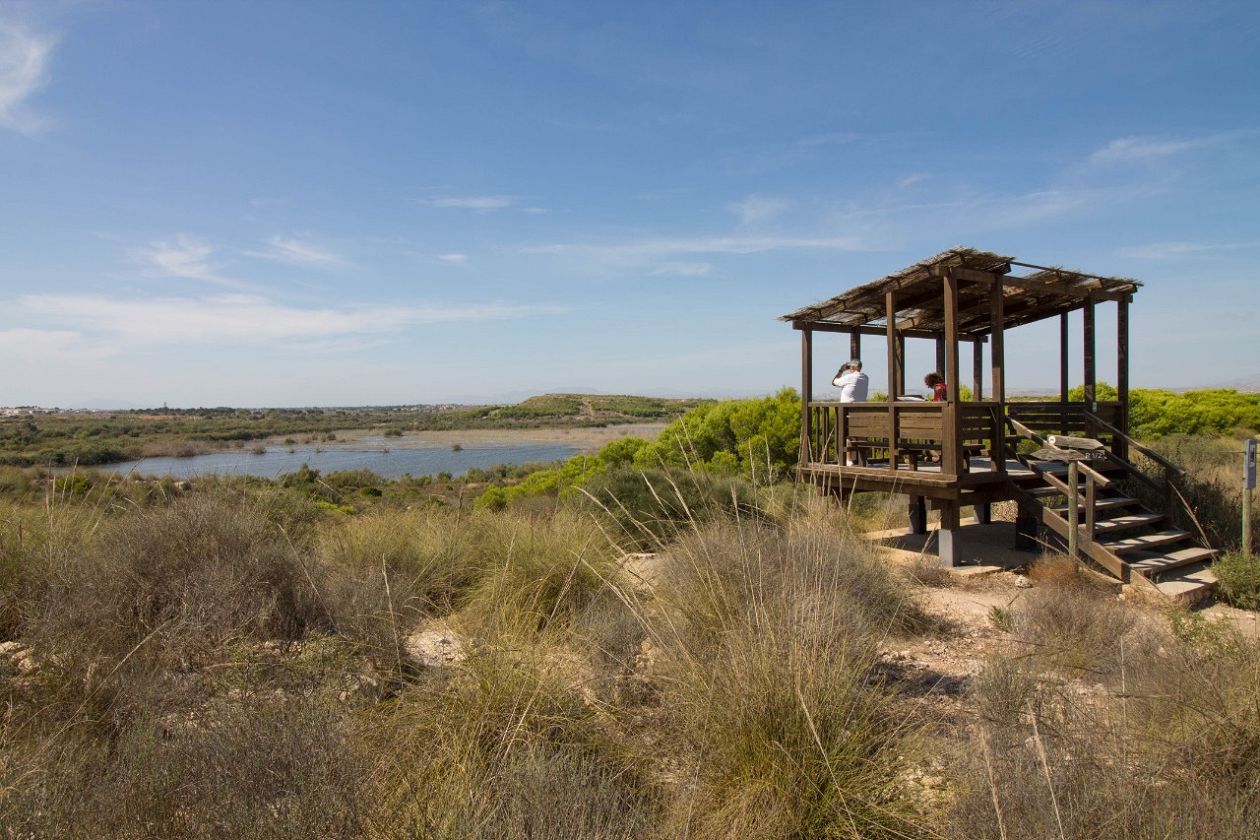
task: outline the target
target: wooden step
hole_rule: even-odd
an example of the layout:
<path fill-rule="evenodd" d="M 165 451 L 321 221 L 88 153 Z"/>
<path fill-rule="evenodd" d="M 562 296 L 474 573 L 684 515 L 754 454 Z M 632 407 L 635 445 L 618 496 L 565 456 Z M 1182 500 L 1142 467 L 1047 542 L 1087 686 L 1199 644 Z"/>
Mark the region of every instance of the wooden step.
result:
<path fill-rule="evenodd" d="M 1179 568 L 1161 575 L 1155 582 L 1155 587 L 1169 599 L 1183 606 L 1189 607 L 1210 596 L 1217 585 L 1217 577 L 1211 570 L 1209 562 L 1203 562 Z"/>
<path fill-rule="evenodd" d="M 1170 570 L 1198 563 L 1209 562 L 1218 554 L 1218 550 L 1196 546 L 1187 548 L 1177 549 L 1166 553 L 1146 552 L 1133 552 L 1125 557 L 1125 562 L 1132 570 L 1149 577 L 1161 574 Z"/>
<path fill-rule="evenodd" d="M 1062 491 L 1054 487 L 1048 486 L 1037 486 L 1026 491 L 1034 497 L 1046 497 L 1058 495 L 1062 495 Z M 1063 509 L 1066 511 L 1066 507 Z"/>
<path fill-rule="evenodd" d="M 1095 510 L 1101 510 L 1131 506 L 1139 503 L 1137 499 L 1126 497 L 1107 498 L 1097 499 L 1095 503 Z M 1066 516 L 1068 512 L 1067 504 L 1054 509 L 1056 513 L 1062 516 Z M 1078 507 L 1084 511 L 1086 504 L 1084 498 L 1078 501 Z"/>
<path fill-rule="evenodd" d="M 1182 542 L 1192 537 L 1190 533 L 1179 530 L 1167 530 L 1150 534 L 1142 535 L 1111 541 L 1100 541 L 1101 545 L 1113 553 L 1120 554 L 1136 551 L 1150 551 L 1157 548 Z"/>
<path fill-rule="evenodd" d="M 1095 535 L 1102 536 L 1160 523 L 1166 519 L 1165 514 L 1149 513 L 1123 515 L 1103 520 L 1097 520 L 1095 524 Z"/>

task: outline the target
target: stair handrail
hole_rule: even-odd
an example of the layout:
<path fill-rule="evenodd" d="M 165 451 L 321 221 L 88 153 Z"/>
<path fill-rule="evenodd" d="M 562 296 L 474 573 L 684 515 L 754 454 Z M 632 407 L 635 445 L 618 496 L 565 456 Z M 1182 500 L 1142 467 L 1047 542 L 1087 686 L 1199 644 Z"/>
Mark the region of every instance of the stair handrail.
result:
<path fill-rule="evenodd" d="M 1172 479 L 1184 475 L 1184 470 L 1167 459 L 1137 441 L 1116 427 L 1087 410 L 1083 410 L 1085 416 L 1125 441 L 1128 445 L 1164 469 L 1163 488 L 1166 495 L 1167 510 L 1171 511 L 1174 506 L 1174 496 L 1194 524 L 1205 546 L 1212 546 L 1211 541 L 1189 502 Z M 1113 453 L 1111 458 L 1125 468 L 1133 475 L 1155 489 L 1161 489 L 1157 482 L 1125 459 L 1118 458 Z"/>
<path fill-rule="evenodd" d="M 1033 441 L 1045 447 L 1049 445 L 1047 441 L 1028 427 L 1007 415 L 1006 421 L 1017 435 Z M 1078 467 L 1086 477 L 1103 487 L 1109 486 L 1113 483 L 1111 479 L 1098 472 L 1083 461 L 1078 461 Z M 1026 463 L 1026 459 L 1020 458 L 1021 463 Z"/>
<path fill-rule="evenodd" d="M 1149 459 L 1176 475 L 1181 475 L 1184 471 L 1173 463 L 1153 450 L 1137 441 L 1115 426 L 1109 423 L 1090 411 L 1083 408 L 1082 412 L 1086 419 L 1100 426 L 1127 443 L 1129 447 L 1136 450 Z"/>

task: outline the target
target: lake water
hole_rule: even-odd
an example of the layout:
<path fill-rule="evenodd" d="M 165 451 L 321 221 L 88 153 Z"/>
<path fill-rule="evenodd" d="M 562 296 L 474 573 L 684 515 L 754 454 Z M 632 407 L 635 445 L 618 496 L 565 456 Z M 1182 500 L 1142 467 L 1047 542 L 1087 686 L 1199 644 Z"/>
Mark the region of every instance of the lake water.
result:
<path fill-rule="evenodd" d="M 459 477 L 472 468 L 484 469 L 499 465 L 562 460 L 579 453 L 579 447 L 571 444 L 534 442 L 466 444 L 457 452 L 447 443 L 365 437 L 345 445 L 334 444 L 268 445 L 266 453 L 257 455 L 247 449 L 224 451 L 189 457 L 158 457 L 101 466 L 99 470 L 148 476 L 187 478 L 210 475 L 245 475 L 270 478 L 295 471 L 305 464 L 324 473 L 346 470 L 368 469 L 384 477 L 435 475 L 444 471 Z"/>

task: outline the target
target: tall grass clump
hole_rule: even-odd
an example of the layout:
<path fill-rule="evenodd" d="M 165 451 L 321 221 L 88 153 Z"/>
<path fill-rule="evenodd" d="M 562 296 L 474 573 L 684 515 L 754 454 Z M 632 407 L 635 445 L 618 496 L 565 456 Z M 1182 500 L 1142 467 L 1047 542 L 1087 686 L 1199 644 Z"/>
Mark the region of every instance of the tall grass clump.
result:
<path fill-rule="evenodd" d="M 699 471 L 650 469 L 623 469 L 610 471 L 591 480 L 584 489 L 582 507 L 607 521 L 609 531 L 620 544 L 635 550 L 658 550 L 701 523 L 740 516 L 766 519 L 787 517 L 793 510 L 794 493 L 787 487 L 763 487 L 736 476 Z"/>
<path fill-rule="evenodd" d="M 65 567 L 81 550 L 101 523 L 103 517 L 99 510 L 85 506 L 56 504 L 38 505 L 0 501 L 0 639 L 13 639 L 23 634 L 24 624 L 44 601 L 49 582 L 57 569 Z"/>
<path fill-rule="evenodd" d="M 570 619 L 597 599 L 613 597 L 609 587 L 620 582 L 619 552 L 589 516 L 560 510 L 550 517 L 540 518 L 509 514 L 478 513 L 471 520 L 477 577 L 472 587 L 464 615 L 493 635 L 515 632 L 531 634 Z"/>
<path fill-rule="evenodd" d="M 372 780 L 379 794 L 380 811 L 375 817 L 383 837 L 433 837 L 495 840 L 524 837 L 593 840 L 617 840 L 650 836 L 658 810 L 658 794 L 646 774 L 646 763 L 621 745 L 614 722 L 582 697 L 575 673 L 537 647 L 522 648 L 483 647 L 449 678 L 423 682 L 403 694 L 374 717 L 380 761 Z"/>
<path fill-rule="evenodd" d="M 702 838 L 893 837 L 913 833 L 915 806 L 898 782 L 913 747 L 913 725 L 888 688 L 872 675 L 880 638 L 889 632 L 906 632 L 921 626 L 922 619 L 896 583 L 863 544 L 806 521 L 781 530 L 745 520 L 704 526 L 669 549 L 661 585 L 662 611 L 653 623 L 655 642 L 660 645 L 660 744 L 669 752 L 679 784 L 666 821 L 670 835 Z"/>
<path fill-rule="evenodd" d="M 221 704 L 201 709 L 196 715 L 173 715 L 151 710 L 111 740 L 92 739 L 73 729 L 54 739 L 5 739 L 5 761 L 0 764 L 0 822 L 13 837 L 115 838 L 264 838 L 357 837 L 366 826 L 366 780 L 371 767 L 342 710 L 311 698 L 278 698 L 266 692 L 247 704 Z"/>
<path fill-rule="evenodd" d="M 1179 840 L 1210 836 L 1240 840 L 1260 832 L 1260 809 L 1254 793 L 1260 785 L 1260 709 L 1254 701 L 1260 688 L 1260 648 L 1223 625 L 1203 626 L 1207 619 L 1177 619 L 1172 632 L 1152 615 L 1127 620 L 1134 631 L 1114 637 L 1110 649 L 1083 643 L 1076 647 L 1069 676 L 1057 657 L 1028 656 L 1029 645 L 1018 643 L 994 656 L 972 685 L 972 701 L 983 714 L 955 758 L 952 773 L 957 794 L 947 806 L 943 821 L 949 836 L 961 838 L 1070 837 L 1106 836 Z M 1091 618 L 1089 611 L 1109 608 L 1103 601 L 1084 599 L 1071 617 L 1095 628 L 1113 628 L 1114 617 Z M 1057 621 L 1052 629 L 1061 633 L 1067 625 Z M 1102 639 L 1091 631 L 1083 638 Z"/>
<path fill-rule="evenodd" d="M 1138 613 L 1086 578 L 1069 558 L 1057 557 L 1034 564 L 1032 575 L 1037 584 L 1020 602 L 1014 613 L 1014 635 L 1024 654 L 1048 669 L 1056 669 L 1069 676 L 1089 676 L 1099 679 L 1118 673 L 1122 645 L 1128 643 L 1130 655 L 1145 648 L 1151 640 L 1139 632 Z"/>
<path fill-rule="evenodd" d="M 246 504 L 213 497 L 194 497 L 166 508 L 141 511 L 106 525 L 98 536 L 65 564 L 51 570 L 48 598 L 31 626 L 39 644 L 61 655 L 101 654 L 118 660 L 140 646 L 142 658 L 158 657 L 169 663 L 194 663 L 234 639 L 299 639 L 307 629 L 325 623 L 327 616 L 308 563 L 266 518 Z"/>
<path fill-rule="evenodd" d="M 1189 512 L 1183 510 L 1179 500 L 1173 512 L 1181 526 L 1196 533 L 1201 527 L 1211 545 L 1231 549 L 1241 548 L 1240 522 L 1242 505 L 1241 474 L 1241 442 L 1235 439 L 1203 435 L 1176 434 L 1153 442 L 1151 447 L 1182 469 L 1182 474 L 1173 481 Z M 1164 505 L 1162 499 L 1154 499 L 1160 510 Z M 1162 476 L 1162 472 L 1151 465 L 1151 471 Z"/>
<path fill-rule="evenodd" d="M 402 511 L 385 509 L 351 519 L 329 522 L 320 532 L 317 552 L 325 571 L 329 607 L 336 632 L 359 643 L 380 662 L 401 662 L 403 638 L 412 626 L 425 616 L 445 614 L 465 601 L 469 589 L 478 577 L 478 565 L 472 558 L 473 533 L 457 516 L 438 511 Z"/>

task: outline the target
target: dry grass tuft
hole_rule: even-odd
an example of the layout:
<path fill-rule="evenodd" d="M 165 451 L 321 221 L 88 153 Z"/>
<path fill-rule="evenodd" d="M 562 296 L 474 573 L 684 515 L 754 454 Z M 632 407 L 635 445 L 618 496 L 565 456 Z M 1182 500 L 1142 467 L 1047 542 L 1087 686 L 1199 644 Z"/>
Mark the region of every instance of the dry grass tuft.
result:
<path fill-rule="evenodd" d="M 675 745 L 681 790 L 671 804 L 667 825 L 671 835 L 705 838 L 834 837 L 896 836 L 913 826 L 914 806 L 902 793 L 897 781 L 912 742 L 910 722 L 872 675 L 879 637 L 887 631 L 920 628 L 922 619 L 884 567 L 874 564 L 866 546 L 808 522 L 782 531 L 747 523 L 712 526 L 685 538 L 672 548 L 665 571 L 665 613 L 654 627 L 661 649 L 660 735 L 662 744 Z"/>
<path fill-rule="evenodd" d="M 921 555 L 905 568 L 906 576 L 912 581 L 923 586 L 938 588 L 948 588 L 955 582 L 948 568 L 935 558 L 925 555 Z"/>
<path fill-rule="evenodd" d="M 1150 616 L 1121 615 L 1115 604 L 1076 590 L 1070 600 L 1059 590 L 1060 601 L 1029 602 L 1019 620 L 1024 642 L 993 657 L 971 686 L 981 721 L 955 760 L 954 783 L 958 793 L 943 819 L 950 836 L 991 838 L 1112 836 L 1138 838 L 1254 837 L 1260 829 L 1260 810 L 1254 793 L 1260 786 L 1260 714 L 1254 699 L 1260 691 L 1260 648 L 1225 627 L 1182 615 L 1174 616 L 1173 633 Z M 1050 652 L 1032 647 L 1033 634 Z"/>
<path fill-rule="evenodd" d="M 567 838 L 627 838 L 643 836 L 656 820 L 657 796 L 644 771 L 645 765 L 618 744 L 611 721 L 585 701 L 573 674 L 538 648 L 514 651 L 484 646 L 453 674 L 418 685 L 402 695 L 376 717 L 373 735 L 380 759 L 372 780 L 379 792 L 380 812 L 374 816 L 384 837 L 514 838 L 524 836 Z"/>

